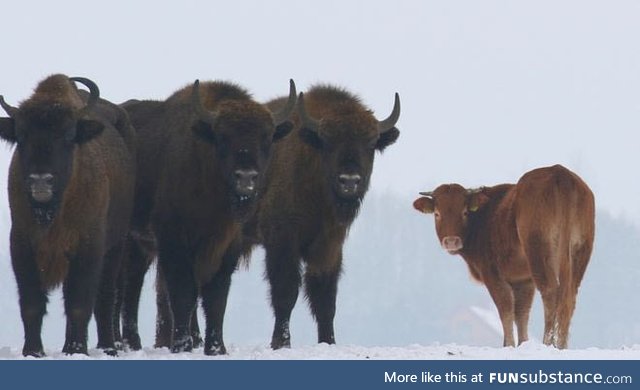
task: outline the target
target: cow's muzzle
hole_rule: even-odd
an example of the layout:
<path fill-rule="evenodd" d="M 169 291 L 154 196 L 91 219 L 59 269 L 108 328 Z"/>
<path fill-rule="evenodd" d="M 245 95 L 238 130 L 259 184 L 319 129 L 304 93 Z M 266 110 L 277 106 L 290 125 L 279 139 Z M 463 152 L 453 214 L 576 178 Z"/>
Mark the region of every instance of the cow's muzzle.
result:
<path fill-rule="evenodd" d="M 463 244 L 462 239 L 458 236 L 447 236 L 442 239 L 442 240 L 441 244 L 444 250 L 451 254 L 456 254 L 463 248 Z"/>

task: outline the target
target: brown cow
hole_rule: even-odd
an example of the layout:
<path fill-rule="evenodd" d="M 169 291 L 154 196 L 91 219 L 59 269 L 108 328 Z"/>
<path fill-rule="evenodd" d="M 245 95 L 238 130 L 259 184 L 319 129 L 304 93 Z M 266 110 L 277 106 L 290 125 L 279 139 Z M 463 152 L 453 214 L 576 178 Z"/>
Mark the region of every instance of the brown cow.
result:
<path fill-rule="evenodd" d="M 591 255 L 594 237 L 595 206 L 592 191 L 577 175 L 560 165 L 533 170 L 525 174 L 516 185 L 506 184 L 470 191 L 457 184 L 445 184 L 415 200 L 412 206 L 422 213 L 434 213 L 437 234 L 443 248 L 451 254 L 460 254 L 466 262 L 473 277 L 485 284 L 498 309 L 504 332 L 504 346 L 514 346 L 513 323 L 515 319 L 520 344 L 528 339 L 528 319 L 535 288 L 541 292 L 544 306 L 545 327 L 543 343 L 561 348 L 567 347 L 570 320 L 574 311 L 577 292 Z"/>
<path fill-rule="evenodd" d="M 131 217 L 135 168 L 135 135 L 124 110 L 100 98 L 98 88 L 91 80 L 57 75 L 49 76 L 38 85 L 33 95 L 18 107 L 9 106 L 0 95 L 0 103 L 10 118 L 0 118 L 0 137 L 16 146 L 9 172 L 9 200 L 12 221 L 10 242 L 12 263 L 17 283 L 25 335 L 23 354 L 38 357 L 45 355 L 40 334 L 46 308 L 48 291 L 62 283 L 67 324 L 63 353 L 87 353 L 87 329 L 94 305 L 98 332 L 98 346 L 110 354 L 115 354 L 113 322 L 116 278 Z M 78 90 L 73 82 L 80 82 L 90 88 L 90 94 Z"/>

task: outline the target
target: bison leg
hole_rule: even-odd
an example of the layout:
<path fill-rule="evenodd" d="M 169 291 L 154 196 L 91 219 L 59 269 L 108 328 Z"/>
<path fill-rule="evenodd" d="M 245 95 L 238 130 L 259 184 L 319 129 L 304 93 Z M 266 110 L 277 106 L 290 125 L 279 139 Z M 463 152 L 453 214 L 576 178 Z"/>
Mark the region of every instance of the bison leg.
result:
<path fill-rule="evenodd" d="M 100 255 L 99 245 L 89 242 L 87 247 L 81 248 L 78 256 L 71 259 L 68 274 L 63 286 L 65 313 L 67 318 L 66 337 L 63 352 L 67 354 L 81 353 L 87 355 L 87 332 L 88 324 L 92 314 L 100 280 L 101 263 L 103 259 Z"/>
<path fill-rule="evenodd" d="M 193 341 L 191 335 L 191 319 L 197 303 L 197 287 L 192 267 L 192 261 L 187 254 L 191 252 L 175 239 L 175 235 L 171 234 L 166 237 L 158 236 L 159 252 L 159 265 L 166 281 L 170 307 L 173 315 L 173 327 L 171 351 L 175 353 L 193 351 Z"/>
<path fill-rule="evenodd" d="M 138 315 L 140 298 L 145 276 L 153 259 L 153 252 L 146 251 L 136 238 L 130 237 L 127 241 L 128 247 L 124 270 L 124 298 L 122 309 L 122 321 L 123 341 L 126 347 L 132 350 L 141 350 L 141 341 L 138 329 Z"/>
<path fill-rule="evenodd" d="M 173 325 L 173 316 L 170 305 L 166 282 L 161 268 L 158 264 L 156 275 L 156 281 L 155 285 L 156 293 L 156 305 L 157 309 L 156 322 L 156 331 L 154 348 L 171 348 Z"/>
<path fill-rule="evenodd" d="M 115 341 L 114 319 L 118 318 L 118 313 L 115 311 L 116 307 L 116 287 L 121 268 L 125 241 L 111 248 L 105 256 L 101 280 L 94 311 L 98 333 L 98 341 L 97 348 L 102 349 L 106 354 L 114 356 L 117 355 Z"/>
<path fill-rule="evenodd" d="M 46 312 L 47 296 L 40 284 L 35 258 L 30 246 L 26 240 L 22 240 L 16 232 L 12 229 L 11 234 L 10 245 L 12 264 L 18 287 L 20 310 L 24 329 L 25 339 L 22 352 L 24 356 L 42 357 L 45 356 L 41 336 L 43 317 Z"/>
<path fill-rule="evenodd" d="M 339 277 L 339 271 L 319 274 L 313 274 L 308 271 L 305 274 L 305 282 L 306 292 L 312 313 L 317 323 L 318 339 L 318 343 L 335 344 L 334 326 L 333 323 L 335 315 L 336 307 L 337 285 Z"/>
<path fill-rule="evenodd" d="M 510 283 L 513 290 L 515 310 L 515 318 L 518 334 L 518 345 L 519 345 L 528 340 L 528 328 L 529 316 L 535 291 L 535 286 L 531 280 L 515 283 Z"/>
<path fill-rule="evenodd" d="M 193 347 L 195 348 L 199 348 L 203 346 L 204 342 L 201 335 L 200 328 L 198 322 L 197 309 L 195 309 L 192 314 L 191 323 L 191 334 L 193 342 Z"/>
<path fill-rule="evenodd" d="M 266 265 L 267 275 L 270 284 L 271 302 L 275 318 L 275 322 L 272 336 L 271 349 L 290 348 L 290 335 L 289 326 L 290 316 L 297 299 L 301 282 L 300 267 L 300 256 L 296 255 L 292 248 L 283 246 L 290 242 L 290 239 L 284 239 L 279 241 L 275 240 L 278 244 L 274 246 L 266 246 Z"/>
<path fill-rule="evenodd" d="M 483 273 L 483 278 L 486 286 L 498 310 L 503 329 L 503 347 L 515 346 L 514 333 L 513 335 L 514 312 L 514 298 L 511 286 L 492 272 L 488 272 L 489 276 Z"/>
<path fill-rule="evenodd" d="M 223 324 L 229 290 L 231 282 L 231 277 L 236 268 L 239 257 L 238 251 L 234 249 L 229 249 L 225 255 L 222 264 L 220 268 L 211 280 L 202 287 L 201 292 L 203 301 L 202 302 L 206 319 L 206 328 L 204 349 L 205 355 L 221 355 L 226 354 L 226 349 L 223 339 Z"/>
<path fill-rule="evenodd" d="M 157 271 L 155 288 L 156 290 L 156 307 L 157 307 L 155 340 L 154 348 L 170 348 L 172 342 L 173 320 L 173 315 L 171 311 L 167 289 L 166 282 L 163 278 L 161 267 L 157 267 Z M 197 310 L 194 309 L 191 320 L 191 333 L 193 348 L 200 348 L 204 343 L 199 330 L 197 314 Z"/>

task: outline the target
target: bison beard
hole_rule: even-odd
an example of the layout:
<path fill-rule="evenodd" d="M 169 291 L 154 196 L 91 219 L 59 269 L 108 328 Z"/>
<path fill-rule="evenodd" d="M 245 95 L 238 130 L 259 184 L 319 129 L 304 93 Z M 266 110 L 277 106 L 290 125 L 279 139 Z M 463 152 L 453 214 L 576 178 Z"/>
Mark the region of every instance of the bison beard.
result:
<path fill-rule="evenodd" d="M 346 225 L 350 224 L 354 221 L 358 214 L 362 203 L 362 197 L 352 198 L 345 198 L 338 195 L 334 194 L 335 198 L 334 205 L 335 205 L 336 217 L 339 223 Z"/>
<path fill-rule="evenodd" d="M 38 225 L 46 226 L 51 224 L 55 217 L 57 213 L 58 209 L 58 205 L 55 201 L 51 203 L 46 205 L 33 201 L 32 202 L 32 209 L 34 217 Z"/>

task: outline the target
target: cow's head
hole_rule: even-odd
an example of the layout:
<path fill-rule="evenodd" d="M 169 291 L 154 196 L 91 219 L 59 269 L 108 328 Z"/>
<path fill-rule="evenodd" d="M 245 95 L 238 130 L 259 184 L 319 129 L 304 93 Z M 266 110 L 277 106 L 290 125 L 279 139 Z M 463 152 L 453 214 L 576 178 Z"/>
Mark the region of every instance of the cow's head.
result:
<path fill-rule="evenodd" d="M 330 188 L 336 208 L 338 218 L 344 222 L 350 222 L 355 218 L 363 198 L 368 188 L 373 166 L 375 151 L 382 151 L 397 140 L 399 132 L 395 125 L 400 115 L 400 103 L 399 96 L 396 92 L 392 113 L 382 121 L 377 120 L 370 111 L 362 107 L 357 99 L 351 100 L 347 99 L 334 109 L 325 111 L 320 118 L 313 118 L 307 113 L 303 92 L 298 99 L 298 114 L 301 122 L 300 135 L 305 143 L 310 145 L 322 155 L 323 167 L 328 188 Z"/>
<path fill-rule="evenodd" d="M 439 186 L 436 190 L 430 192 L 420 192 L 422 196 L 414 201 L 413 206 L 418 211 L 428 214 L 434 213 L 436 230 L 442 248 L 451 254 L 457 254 L 463 250 L 468 231 L 469 222 L 475 212 L 479 211 L 486 203 L 490 199 L 480 190 L 469 190 L 457 184 L 447 184 Z"/>
<path fill-rule="evenodd" d="M 245 219 L 254 207 L 256 198 L 264 183 L 263 177 L 271 155 L 272 144 L 284 138 L 294 127 L 289 118 L 295 106 L 297 95 L 294 82 L 290 80 L 289 98 L 284 108 L 277 112 L 271 112 L 264 106 L 250 99 L 225 99 L 217 105 L 215 111 L 209 111 L 202 105 L 199 89 L 199 81 L 195 82 L 192 91 L 192 104 L 197 114 L 192 129 L 196 136 L 215 147 L 217 158 L 226 181 L 231 204 L 235 216 L 239 219 Z"/>
<path fill-rule="evenodd" d="M 89 113 L 98 101 L 99 89 L 93 81 L 83 78 L 70 78 L 60 75 L 54 75 L 40 83 L 33 96 L 18 107 L 9 106 L 0 95 L 0 104 L 8 114 L 9 118 L 0 118 L 0 137 L 11 144 L 16 144 L 19 164 L 25 189 L 37 222 L 44 225 L 50 224 L 55 216 L 72 173 L 73 158 L 75 148 L 89 141 L 101 133 L 104 127 L 102 123 L 88 118 Z M 69 80 L 79 82 L 87 86 L 90 92 L 86 105 L 81 108 L 77 89 Z"/>

